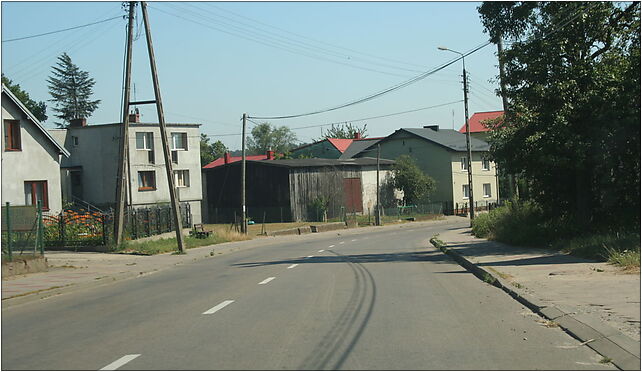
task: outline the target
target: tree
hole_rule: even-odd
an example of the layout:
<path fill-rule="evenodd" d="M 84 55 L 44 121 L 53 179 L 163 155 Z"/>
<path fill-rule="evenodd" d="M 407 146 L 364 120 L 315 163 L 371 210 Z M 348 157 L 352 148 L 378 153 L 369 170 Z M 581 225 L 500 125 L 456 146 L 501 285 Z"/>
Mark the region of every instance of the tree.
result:
<path fill-rule="evenodd" d="M 415 204 L 427 201 L 430 193 L 435 189 L 435 180 L 423 173 L 412 158 L 408 155 L 402 155 L 395 159 L 395 164 L 393 168 L 394 182 L 394 187 L 404 192 L 404 202 L 407 204 Z"/>
<path fill-rule="evenodd" d="M 528 182 L 531 194 L 551 217 L 570 216 L 581 224 L 606 222 L 610 226 L 623 224 L 639 226 L 640 216 L 640 3 L 514 2 L 484 2 L 479 8 L 483 25 L 492 38 L 502 35 L 514 41 L 499 57 L 504 61 L 506 92 L 511 106 L 505 123 L 491 133 L 491 155 L 501 168 L 511 173 L 520 173 Z"/>
<path fill-rule="evenodd" d="M 210 138 L 201 132 L 200 137 L 200 150 L 201 166 L 204 166 L 221 157 L 228 151 L 227 147 L 219 140 L 213 143 L 210 143 Z"/>
<path fill-rule="evenodd" d="M 297 142 L 297 138 L 290 128 L 283 126 L 276 128 L 269 123 L 265 122 L 257 125 L 251 130 L 251 136 L 247 136 L 247 150 L 249 154 L 256 155 L 264 154 L 269 150 L 275 151 L 277 153 L 284 153 L 295 147 Z"/>
<path fill-rule="evenodd" d="M 351 139 L 355 138 L 355 134 L 359 134 L 361 138 L 367 138 L 367 124 L 364 124 L 363 127 L 360 127 L 351 123 L 345 123 L 343 124 L 332 124 L 330 129 L 325 130 L 322 135 L 321 139 L 316 139 L 315 142 L 321 140 L 328 138 L 334 138 Z"/>
<path fill-rule="evenodd" d="M 15 84 L 8 78 L 3 74 L 2 74 L 1 78 L 2 82 L 27 108 L 39 121 L 44 122 L 48 117 L 46 114 L 46 104 L 43 100 L 38 102 L 31 99 L 29 95 L 26 91 L 22 90 L 19 84 Z"/>
<path fill-rule="evenodd" d="M 90 97 L 93 93 L 94 79 L 89 77 L 89 73 L 81 70 L 76 65 L 72 63 L 71 58 L 64 52 L 58 59 L 57 66 L 52 66 L 52 75 L 47 79 L 49 91 L 52 97 L 49 101 L 55 103 L 53 108 L 56 117 L 64 121 L 55 123 L 60 127 L 65 127 L 74 119 L 85 119 L 91 116 L 101 101 L 99 100 L 90 100 Z"/>

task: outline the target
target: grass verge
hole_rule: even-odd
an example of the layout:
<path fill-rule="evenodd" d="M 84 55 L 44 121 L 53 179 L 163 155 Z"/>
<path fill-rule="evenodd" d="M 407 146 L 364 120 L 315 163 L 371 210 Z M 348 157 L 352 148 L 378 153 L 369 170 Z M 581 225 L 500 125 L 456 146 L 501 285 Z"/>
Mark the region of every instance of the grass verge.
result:
<path fill-rule="evenodd" d="M 177 251 L 177 245 L 176 238 L 164 238 L 166 239 L 151 240 L 140 242 L 129 242 L 120 248 L 114 251 L 120 253 L 147 255 L 152 255 Z M 187 249 L 227 242 L 247 240 L 251 238 L 233 231 L 228 231 L 224 229 L 215 229 L 209 237 L 205 238 L 198 238 L 191 236 L 185 236 L 185 244 Z"/>

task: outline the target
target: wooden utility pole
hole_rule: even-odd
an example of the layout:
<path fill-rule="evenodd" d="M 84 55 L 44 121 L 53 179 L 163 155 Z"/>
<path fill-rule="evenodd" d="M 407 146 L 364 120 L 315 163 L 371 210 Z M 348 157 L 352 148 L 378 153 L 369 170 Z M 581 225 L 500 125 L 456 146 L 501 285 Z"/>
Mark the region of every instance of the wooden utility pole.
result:
<path fill-rule="evenodd" d="M 123 243 L 124 218 L 124 211 L 126 195 L 126 182 L 128 182 L 128 178 L 126 174 L 126 167 L 128 156 L 128 148 L 129 110 L 131 71 L 133 33 L 134 20 L 135 2 L 129 2 L 128 31 L 126 55 L 125 82 L 123 108 L 123 118 L 121 130 L 121 136 L 119 152 L 119 158 L 116 188 L 116 209 L 114 212 L 114 239 L 118 247 Z"/>
<path fill-rule="evenodd" d="M 179 201 L 177 197 L 177 191 L 175 186 L 174 177 L 166 125 L 165 126 L 164 114 L 154 54 L 151 33 L 147 11 L 147 4 L 143 1 L 141 5 L 145 30 L 154 90 L 157 111 L 164 157 L 166 174 L 169 188 L 170 198 L 172 209 L 177 242 L 179 252 L 183 253 L 185 249 L 184 243 L 180 213 Z"/>
<path fill-rule="evenodd" d="M 466 73 L 464 57 L 462 55 L 463 69 L 464 100 L 465 110 L 466 140 L 467 146 L 467 154 L 468 176 L 470 211 L 470 224 L 471 228 L 475 217 L 475 210 L 473 192 L 472 164 L 472 153 L 471 146 L 469 122 L 468 105 L 468 92 L 467 73 Z"/>
<path fill-rule="evenodd" d="M 246 138 L 246 127 L 247 115 L 248 114 L 244 113 L 242 119 L 242 153 L 241 176 L 241 202 L 242 208 L 241 215 L 242 219 L 241 224 L 241 231 L 243 234 L 247 234 L 247 229 L 246 206 L 246 148 L 245 144 Z"/>
<path fill-rule="evenodd" d="M 380 144 L 377 144 L 377 169 L 376 178 L 377 176 L 376 185 L 377 190 L 376 199 L 376 211 L 375 222 L 376 226 L 380 226 L 381 224 L 381 213 L 380 208 L 381 210 L 380 199 Z"/>

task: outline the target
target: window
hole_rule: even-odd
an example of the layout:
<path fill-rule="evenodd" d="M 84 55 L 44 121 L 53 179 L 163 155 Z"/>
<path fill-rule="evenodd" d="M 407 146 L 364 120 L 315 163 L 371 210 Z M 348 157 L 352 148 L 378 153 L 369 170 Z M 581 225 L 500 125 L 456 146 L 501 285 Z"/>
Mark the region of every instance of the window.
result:
<path fill-rule="evenodd" d="M 490 170 L 490 161 L 487 159 L 483 159 L 482 162 L 482 170 L 484 170 L 486 171 Z"/>
<path fill-rule="evenodd" d="M 461 170 L 463 171 L 468 169 L 467 157 L 461 157 L 460 160 Z"/>
<path fill-rule="evenodd" d="M 187 133 L 171 133 L 172 139 L 172 150 L 188 150 L 187 143 Z"/>
<path fill-rule="evenodd" d="M 4 120 L 5 128 L 5 151 L 21 151 L 21 144 L 20 121 L 18 120 Z"/>
<path fill-rule="evenodd" d="M 48 194 L 47 181 L 24 181 L 25 199 L 25 205 L 37 205 L 37 201 L 40 200 L 42 201 L 42 206 L 44 210 L 48 210 Z"/>
<path fill-rule="evenodd" d="M 138 171 L 138 191 L 152 190 L 156 190 L 155 175 L 155 171 Z"/>
<path fill-rule="evenodd" d="M 484 197 L 491 197 L 491 184 L 489 183 L 484 183 L 483 185 L 483 189 Z"/>
<path fill-rule="evenodd" d="M 79 144 L 79 138 L 76 136 L 71 136 L 71 138 L 73 146 L 78 146 Z"/>
<path fill-rule="evenodd" d="M 468 199 L 469 197 L 469 185 L 467 184 L 463 185 L 462 184 L 463 198 L 464 199 Z"/>
<path fill-rule="evenodd" d="M 151 132 L 136 132 L 136 149 L 141 150 L 152 150 L 153 148 L 153 133 Z"/>
<path fill-rule="evenodd" d="M 178 151 L 171 151 L 171 159 L 172 163 L 177 164 L 178 164 Z"/>
<path fill-rule="evenodd" d="M 189 171 L 187 170 L 176 170 L 175 172 L 174 170 L 175 182 L 175 186 L 178 187 L 189 187 Z"/>

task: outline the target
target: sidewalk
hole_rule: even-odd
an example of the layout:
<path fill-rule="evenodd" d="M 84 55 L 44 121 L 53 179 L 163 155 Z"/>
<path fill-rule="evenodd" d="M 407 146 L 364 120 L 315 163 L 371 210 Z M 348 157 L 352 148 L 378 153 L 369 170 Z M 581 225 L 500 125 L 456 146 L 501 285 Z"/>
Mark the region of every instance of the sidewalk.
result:
<path fill-rule="evenodd" d="M 625 273 L 617 267 L 548 250 L 516 247 L 472 236 L 470 227 L 447 230 L 437 238 L 445 243 L 449 254 L 487 281 L 489 274 L 497 280 L 495 284 L 511 294 L 518 300 L 555 323 L 584 342 L 604 356 L 612 359 L 614 364 L 623 369 L 640 369 L 640 274 Z"/>

